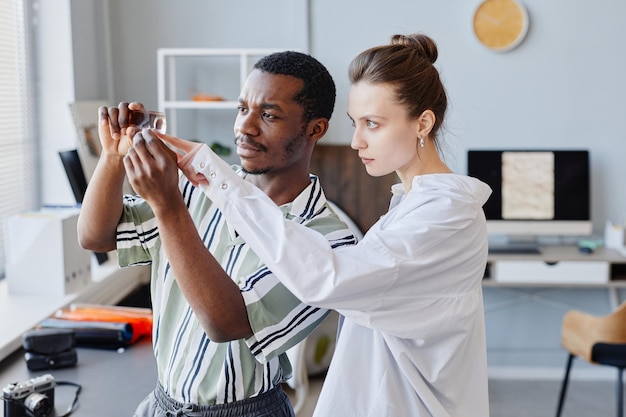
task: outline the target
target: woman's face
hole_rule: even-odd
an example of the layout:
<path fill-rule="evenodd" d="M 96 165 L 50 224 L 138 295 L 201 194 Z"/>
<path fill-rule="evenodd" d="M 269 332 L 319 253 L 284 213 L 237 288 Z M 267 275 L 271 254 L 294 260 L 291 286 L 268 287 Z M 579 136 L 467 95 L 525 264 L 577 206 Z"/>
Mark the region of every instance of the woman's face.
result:
<path fill-rule="evenodd" d="M 351 147 L 357 151 L 369 174 L 373 176 L 383 176 L 395 171 L 399 173 L 411 171 L 418 163 L 418 120 L 409 118 L 404 107 L 397 103 L 394 99 L 394 93 L 390 85 L 384 84 L 373 84 L 365 82 L 359 82 L 351 87 L 348 104 L 348 115 L 353 122 L 355 129 L 351 143 Z"/>

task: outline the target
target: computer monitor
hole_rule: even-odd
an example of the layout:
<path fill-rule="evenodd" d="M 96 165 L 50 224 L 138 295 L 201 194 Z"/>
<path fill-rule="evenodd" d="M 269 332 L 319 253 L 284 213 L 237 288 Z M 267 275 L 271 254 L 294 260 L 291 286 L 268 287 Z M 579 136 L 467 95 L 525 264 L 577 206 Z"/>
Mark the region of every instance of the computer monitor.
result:
<path fill-rule="evenodd" d="M 76 149 L 58 152 L 60 157 L 77 204 L 81 204 L 83 200 L 88 184 L 85 173 L 83 169 L 79 154 Z M 108 260 L 108 254 L 104 253 L 94 252 L 94 253 L 99 264 L 102 264 Z"/>
<path fill-rule="evenodd" d="M 484 207 L 489 235 L 505 236 L 509 241 L 524 241 L 535 240 L 542 237 L 569 236 L 584 236 L 592 234 L 592 222 L 590 210 L 590 167 L 588 150 L 529 150 L 490 149 L 486 150 L 469 150 L 467 164 L 468 175 L 478 178 L 489 185 L 493 192 Z"/>
<path fill-rule="evenodd" d="M 87 181 L 80 159 L 79 155 L 76 149 L 58 152 L 59 154 L 71 187 L 73 193 L 77 203 L 82 203 L 87 186 Z"/>

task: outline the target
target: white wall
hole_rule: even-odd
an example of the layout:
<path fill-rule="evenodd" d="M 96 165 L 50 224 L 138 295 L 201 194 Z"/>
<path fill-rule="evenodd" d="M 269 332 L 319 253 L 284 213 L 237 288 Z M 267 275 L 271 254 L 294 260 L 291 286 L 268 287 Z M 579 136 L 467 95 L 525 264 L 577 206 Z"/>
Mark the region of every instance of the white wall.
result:
<path fill-rule="evenodd" d="M 75 135 L 68 103 L 74 100 L 74 78 L 71 42 L 73 29 L 69 23 L 70 9 L 69 0 L 57 0 L 53 2 L 45 1 L 34 1 L 33 21 L 35 26 L 35 61 L 38 68 L 36 79 L 37 85 L 38 129 L 41 148 L 40 159 L 42 184 L 41 191 L 41 200 L 43 204 L 71 204 L 75 201 L 57 151 L 75 148 Z"/>
<path fill-rule="evenodd" d="M 171 0 L 109 0 L 110 6 L 112 58 L 115 101 L 141 99 L 147 106 L 157 107 L 156 73 L 157 59 L 156 50 L 161 47 L 252 48 L 289 48 L 306 50 L 306 13 L 305 2 L 301 0 L 273 0 L 269 3 L 250 0 L 231 2 L 216 0 L 189 0 L 182 2 Z"/>
<path fill-rule="evenodd" d="M 626 193 L 620 192 L 626 172 L 625 163 L 626 97 L 626 55 L 623 50 L 626 28 L 621 22 L 626 13 L 626 3 L 615 0 L 602 0 L 592 3 L 575 0 L 523 0 L 529 12 L 531 21 L 527 39 L 517 49 L 505 54 L 494 53 L 481 46 L 471 33 L 471 14 L 479 0 L 417 1 L 408 0 L 352 1 L 312 0 L 312 52 L 330 67 L 339 84 L 343 86 L 329 137 L 344 142 L 352 132 L 345 114 L 347 90 L 346 68 L 350 59 L 361 50 L 386 41 L 392 33 L 422 31 L 432 36 L 438 43 L 440 55 L 437 63 L 448 91 L 450 104 L 444 139 L 450 150 L 448 161 L 460 172 L 465 172 L 465 149 L 481 147 L 558 148 L 570 147 L 591 149 L 593 213 L 595 229 L 600 230 L 605 220 L 620 221 L 626 214 Z"/>
<path fill-rule="evenodd" d="M 626 128 L 626 83 L 621 75 L 626 73 L 626 56 L 623 52 L 626 26 L 621 24 L 621 16 L 626 16 L 626 2 L 615 0 L 602 0 L 592 3 L 575 0 L 524 0 L 531 18 L 528 36 L 521 46 L 506 54 L 492 52 L 479 45 L 471 31 L 471 15 L 478 1 L 374 0 L 275 0 L 271 2 L 202 0 L 175 1 L 171 0 L 108 0 L 112 54 L 113 102 L 138 99 L 150 106 L 156 106 L 156 48 L 161 47 L 255 47 L 307 49 L 310 41 L 310 52 L 328 66 L 338 85 L 338 101 L 326 142 L 349 143 L 352 130 L 345 113 L 348 84 L 346 72 L 350 59 L 365 48 L 386 42 L 393 33 L 426 32 L 438 42 L 440 56 L 437 64 L 448 90 L 450 105 L 444 138 L 447 148 L 447 160 L 456 171 L 465 172 L 465 152 L 467 148 L 492 147 L 540 148 L 587 148 L 591 149 L 594 227 L 599 231 L 606 220 L 620 221 L 626 214 L 626 193 L 620 192 L 621 178 L 626 177 L 624 132 Z M 97 28 L 106 12 L 83 18 Z M 83 93 L 84 86 L 77 86 L 76 97 L 80 99 L 106 98 Z M 75 56 L 76 77 L 85 77 Z M 100 64 L 100 82 L 108 76 Z M 93 65 L 87 61 L 84 70 L 93 73 Z M 106 54 L 103 44 L 98 59 Z"/>
<path fill-rule="evenodd" d="M 43 155 L 43 201 L 47 203 L 74 202 L 55 151 L 77 145 L 66 103 L 72 100 L 140 100 L 150 107 L 156 107 L 156 49 L 160 47 L 205 47 L 288 48 L 308 51 L 326 64 L 338 85 L 338 101 L 326 143 L 348 143 L 353 131 L 346 116 L 348 84 L 347 69 L 349 61 L 361 50 L 387 41 L 392 34 L 420 31 L 431 35 L 438 43 L 440 55 L 437 64 L 448 90 L 450 105 L 444 136 L 448 163 L 459 172 L 465 172 L 465 151 L 469 148 L 589 148 L 592 156 L 592 212 L 596 231 L 600 233 L 605 220 L 621 221 L 626 215 L 626 196 L 620 183 L 626 176 L 625 152 L 626 110 L 626 57 L 624 53 L 626 2 L 615 0 L 584 2 L 580 0 L 523 0 L 532 19 L 527 37 L 520 47 L 504 55 L 484 49 L 471 34 L 471 15 L 479 0 L 383 0 L 275 0 L 268 2 L 241 0 L 234 2 L 215 0 L 41 0 L 39 48 Z M 498 310 L 489 312 L 490 343 L 498 344 L 498 335 L 529 325 L 534 328 L 537 321 L 518 323 L 512 320 L 538 316 L 549 345 L 542 362 L 537 362 L 537 351 L 507 347 L 490 351 L 490 363 L 500 365 L 527 363 L 562 366 L 563 353 L 555 344 L 563 311 L 577 305 L 604 313 L 605 290 L 569 290 L 570 294 L 555 293 L 558 302 L 532 304 L 538 295 L 531 289 L 521 294 L 532 302 L 507 315 Z M 521 292 L 490 289 L 485 292 L 487 304 L 498 304 Z M 526 333 L 521 333 L 516 339 L 528 340 Z"/>

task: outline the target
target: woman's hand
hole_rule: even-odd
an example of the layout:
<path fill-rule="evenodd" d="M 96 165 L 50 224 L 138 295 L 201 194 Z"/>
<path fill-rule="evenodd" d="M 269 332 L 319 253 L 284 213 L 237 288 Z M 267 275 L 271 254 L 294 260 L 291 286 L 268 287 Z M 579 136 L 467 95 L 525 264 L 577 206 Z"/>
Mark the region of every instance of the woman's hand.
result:
<path fill-rule="evenodd" d="M 153 130 L 152 133 L 176 151 L 177 157 L 177 163 L 179 168 L 193 185 L 197 186 L 200 184 L 208 184 L 206 177 L 202 174 L 195 171 L 191 165 L 193 158 L 202 145 L 201 143 L 192 142 L 179 138 L 158 132 Z"/>

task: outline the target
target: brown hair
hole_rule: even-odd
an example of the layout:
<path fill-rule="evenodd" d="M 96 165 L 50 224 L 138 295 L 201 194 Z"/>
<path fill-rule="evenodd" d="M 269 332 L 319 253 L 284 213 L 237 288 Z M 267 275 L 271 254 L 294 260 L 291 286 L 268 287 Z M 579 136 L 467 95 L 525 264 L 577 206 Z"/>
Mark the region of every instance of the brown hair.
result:
<path fill-rule="evenodd" d="M 349 69 L 350 83 L 355 84 L 362 81 L 377 84 L 387 83 L 393 86 L 398 102 L 406 107 L 407 114 L 412 118 L 416 118 L 429 108 L 434 114 L 436 119 L 430 135 L 433 139 L 442 124 L 447 106 L 447 99 L 445 90 L 434 64 L 438 56 L 437 46 L 431 38 L 423 34 L 416 33 L 409 35 L 393 35 L 388 45 L 374 47 L 364 51 L 352 60 Z"/>

